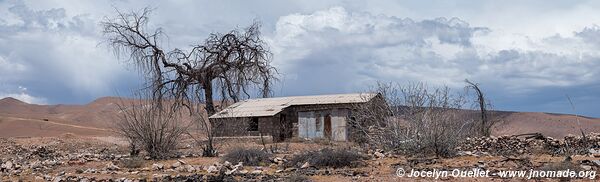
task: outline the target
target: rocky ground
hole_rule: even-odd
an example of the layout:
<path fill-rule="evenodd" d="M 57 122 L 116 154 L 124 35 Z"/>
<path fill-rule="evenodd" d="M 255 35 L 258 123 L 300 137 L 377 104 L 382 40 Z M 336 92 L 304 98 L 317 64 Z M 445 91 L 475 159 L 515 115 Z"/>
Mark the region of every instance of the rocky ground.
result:
<path fill-rule="evenodd" d="M 135 157 L 130 157 L 127 153 L 127 147 L 121 142 L 101 138 L 68 136 L 64 137 L 36 138 L 0 138 L 0 181 L 173 181 L 292 181 L 299 180 L 326 181 L 413 181 L 415 178 L 401 178 L 396 176 L 397 168 L 420 170 L 448 170 L 457 169 L 466 170 L 479 169 L 491 171 L 491 177 L 479 178 L 442 178 L 437 180 L 460 181 L 519 180 L 521 179 L 502 179 L 496 173 L 501 170 L 562 169 L 596 171 L 600 169 L 600 134 L 590 134 L 584 138 L 568 136 L 563 139 L 556 139 L 535 135 L 493 137 L 485 138 L 470 138 L 458 148 L 457 156 L 450 158 L 417 158 L 397 155 L 381 150 L 360 151 L 368 158 L 360 166 L 349 168 L 317 168 L 308 163 L 295 167 L 287 167 L 290 157 L 303 151 L 331 147 L 358 149 L 358 147 L 351 144 L 311 143 L 289 143 L 269 144 L 268 148 L 276 151 L 270 162 L 256 166 L 247 166 L 242 163 L 234 163 L 215 157 L 199 157 L 200 150 L 192 145 L 181 146 L 176 158 L 158 161 Z M 258 143 L 247 142 L 237 143 L 233 141 L 218 145 L 223 154 L 233 147 L 263 147 Z M 421 180 L 436 180 L 428 178 L 417 178 Z M 575 178 L 574 180 L 591 180 L 583 178 Z M 537 179 L 553 181 L 561 179 Z"/>

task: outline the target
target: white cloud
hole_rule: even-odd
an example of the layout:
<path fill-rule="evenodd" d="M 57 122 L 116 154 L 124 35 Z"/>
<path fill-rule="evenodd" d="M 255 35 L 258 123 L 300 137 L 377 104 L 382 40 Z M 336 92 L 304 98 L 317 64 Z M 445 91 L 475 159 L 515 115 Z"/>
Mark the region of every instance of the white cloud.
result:
<path fill-rule="evenodd" d="M 47 104 L 47 102 L 45 98 L 37 97 L 32 96 L 27 93 L 27 88 L 20 86 L 18 86 L 18 90 L 20 90 L 16 93 L 4 93 L 0 92 L 0 98 L 11 97 L 27 103 L 34 104 Z"/>
<path fill-rule="evenodd" d="M 10 62 L 4 58 L 5 57 L 0 56 L 0 72 L 6 74 L 5 76 L 7 76 L 11 74 L 15 74 L 26 70 L 26 67 L 20 63 L 16 62 Z M 0 79 L 2 79 L 1 77 Z"/>
<path fill-rule="evenodd" d="M 307 14 L 293 14 L 279 18 L 274 36 L 270 39 L 275 55 L 275 63 L 287 74 L 297 80 L 289 79 L 296 85 L 320 84 L 325 77 L 335 81 L 326 84 L 339 88 L 355 88 L 373 80 L 420 81 L 436 84 L 444 84 L 456 87 L 462 87 L 466 78 L 500 86 L 505 91 L 515 93 L 523 93 L 547 87 L 564 87 L 599 83 L 599 61 L 600 55 L 594 51 L 594 46 L 577 37 L 563 37 L 559 35 L 538 39 L 520 35 L 506 34 L 482 27 L 473 27 L 458 18 L 441 18 L 419 21 L 363 12 L 351 12 L 339 6 L 330 9 Z M 592 33 L 587 29 L 577 35 L 584 37 Z M 317 77 L 311 74 L 322 74 Z"/>

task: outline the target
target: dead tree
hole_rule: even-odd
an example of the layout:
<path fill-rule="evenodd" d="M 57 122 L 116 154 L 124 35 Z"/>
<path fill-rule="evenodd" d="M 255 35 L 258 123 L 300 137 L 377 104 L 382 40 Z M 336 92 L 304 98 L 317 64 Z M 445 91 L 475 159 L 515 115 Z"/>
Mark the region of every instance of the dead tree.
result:
<path fill-rule="evenodd" d="M 160 27 L 152 31 L 148 30 L 148 25 L 150 9 L 146 8 L 139 12 L 124 13 L 117 11 L 116 18 L 107 18 L 102 22 L 103 32 L 108 42 L 112 47 L 117 56 L 126 56 L 128 62 L 134 64 L 147 79 L 153 102 L 162 104 L 164 100 L 168 100 L 172 110 L 187 108 L 190 114 L 199 111 L 197 106 L 200 102 L 205 104 L 203 108 L 209 116 L 216 113 L 213 97 L 220 96 L 222 104 L 229 100 L 236 102 L 244 98 L 248 98 L 254 90 L 258 90 L 262 97 L 268 97 L 271 93 L 271 85 L 276 79 L 277 70 L 270 65 L 271 54 L 261 37 L 260 30 L 260 23 L 255 22 L 244 30 L 233 30 L 227 33 L 211 33 L 203 43 L 191 47 L 188 51 L 181 49 L 175 49 L 167 52 L 161 45 L 162 41 L 165 36 Z M 206 118 L 201 119 L 197 118 L 205 129 L 209 140 L 206 144 L 204 154 L 217 154 L 212 143 L 212 131 Z"/>
<path fill-rule="evenodd" d="M 173 107 L 185 106 L 189 108 L 193 102 L 202 102 L 206 104 L 205 109 L 209 116 L 216 112 L 213 97 L 219 94 L 222 101 L 229 100 L 236 102 L 245 97 L 250 97 L 253 88 L 257 88 L 260 92 L 262 97 L 270 96 L 272 82 L 276 80 L 276 69 L 270 65 L 271 54 L 266 44 L 261 38 L 259 22 L 255 22 L 243 31 L 233 30 L 225 34 L 217 33 L 210 34 L 203 43 L 191 47 L 189 51 L 181 49 L 176 49 L 167 52 L 161 45 L 163 39 L 165 35 L 160 27 L 152 31 L 148 31 L 148 24 L 150 9 L 146 8 L 140 12 L 124 13 L 118 11 L 116 18 L 107 18 L 102 23 L 104 34 L 117 55 L 128 56 L 128 62 L 134 63 L 148 79 L 153 99 L 158 101 L 167 99 L 175 101 Z M 193 97 L 199 93 L 203 94 L 202 98 Z M 195 101 L 191 98 L 201 99 Z"/>
<path fill-rule="evenodd" d="M 466 90 L 471 89 L 475 91 L 476 97 L 476 101 L 478 104 L 480 112 L 481 121 L 480 132 L 482 136 L 490 136 L 491 132 L 490 130 L 491 128 L 492 123 L 489 121 L 488 116 L 487 109 L 488 103 L 486 103 L 486 100 L 484 94 L 479 87 L 479 84 L 475 83 L 472 82 L 465 78 L 465 82 L 467 83 Z"/>

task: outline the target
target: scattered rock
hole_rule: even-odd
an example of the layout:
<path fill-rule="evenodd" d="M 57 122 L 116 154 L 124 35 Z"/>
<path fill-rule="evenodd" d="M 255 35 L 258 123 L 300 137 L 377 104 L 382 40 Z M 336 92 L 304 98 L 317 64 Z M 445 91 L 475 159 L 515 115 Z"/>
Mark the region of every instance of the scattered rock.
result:
<path fill-rule="evenodd" d="M 593 162 L 591 163 L 598 167 L 600 167 L 600 160 L 594 160 L 590 161 Z"/>
<path fill-rule="evenodd" d="M 375 158 L 383 158 L 386 156 L 382 153 L 380 152 L 376 152 L 373 154 L 377 157 Z"/>
<path fill-rule="evenodd" d="M 231 170 L 231 165 L 232 165 L 229 161 L 225 161 L 222 165 L 223 167 L 230 168 Z"/>
<path fill-rule="evenodd" d="M 153 170 L 155 171 L 164 169 L 164 164 L 158 163 L 154 163 L 152 166 L 152 170 Z"/>
<path fill-rule="evenodd" d="M 227 170 L 225 173 L 226 175 L 230 175 L 234 173 L 239 169 L 235 168 L 231 170 Z"/>
<path fill-rule="evenodd" d="M 301 167 L 301 169 L 307 168 L 310 167 L 310 163 L 309 162 L 305 162 Z"/>
<path fill-rule="evenodd" d="M 564 153 L 568 147 L 569 151 L 573 151 L 577 154 L 584 155 L 589 154 L 600 157 L 600 151 L 593 149 L 589 149 L 589 146 L 593 146 L 600 143 L 600 133 L 591 133 L 584 139 L 583 137 L 570 135 L 561 140 L 543 136 L 543 135 L 536 133 L 528 134 L 510 136 L 490 137 L 485 137 L 467 138 L 466 141 L 456 148 L 459 152 L 458 155 L 478 155 L 478 153 L 490 153 L 494 155 L 502 155 L 531 154 L 535 151 L 553 154 L 564 154 Z"/>
<path fill-rule="evenodd" d="M 8 161 L 6 162 L 0 166 L 2 169 L 12 170 L 13 168 L 13 163 L 10 161 Z"/>
<path fill-rule="evenodd" d="M 171 168 L 177 168 L 181 166 L 182 164 L 178 161 L 176 162 L 171 165 Z"/>
<path fill-rule="evenodd" d="M 63 179 L 59 176 L 56 177 L 51 181 L 56 182 L 61 182 L 62 180 Z"/>
<path fill-rule="evenodd" d="M 185 168 L 187 172 L 192 173 L 196 171 L 196 169 L 191 165 L 186 165 Z"/>
<path fill-rule="evenodd" d="M 580 165 L 580 167 L 584 170 L 588 171 L 592 169 L 592 167 L 588 165 Z"/>
<path fill-rule="evenodd" d="M 205 170 L 209 173 L 211 173 L 219 171 L 216 166 L 209 166 L 207 170 Z"/>
<path fill-rule="evenodd" d="M 115 170 L 120 170 L 120 167 L 119 167 L 112 162 L 109 162 L 106 167 L 106 170 L 112 171 Z"/>
<path fill-rule="evenodd" d="M 243 164 L 244 163 L 240 162 L 236 165 L 232 167 L 235 168 L 242 168 L 243 166 Z"/>

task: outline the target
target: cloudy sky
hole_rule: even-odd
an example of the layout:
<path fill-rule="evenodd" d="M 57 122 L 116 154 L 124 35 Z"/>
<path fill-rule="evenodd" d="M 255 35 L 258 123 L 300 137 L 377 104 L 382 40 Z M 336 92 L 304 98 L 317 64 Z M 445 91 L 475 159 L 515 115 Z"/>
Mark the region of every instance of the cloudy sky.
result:
<path fill-rule="evenodd" d="M 116 58 L 104 43 L 99 24 L 104 18 L 114 16 L 116 7 L 122 11 L 138 10 L 148 6 L 156 9 L 151 16 L 151 27 L 162 27 L 169 36 L 165 49 L 183 48 L 202 42 L 210 32 L 223 32 L 233 28 L 247 26 L 255 19 L 263 22 L 262 32 L 273 53 L 273 65 L 279 69 L 281 82 L 274 91 L 277 96 L 361 92 L 375 81 L 425 82 L 432 86 L 443 85 L 459 90 L 464 87 L 464 78 L 479 82 L 492 101 L 495 109 L 505 110 L 574 113 L 567 99 L 567 94 L 573 99 L 578 114 L 600 117 L 600 50 L 600 1 L 594 1 L 440 1 L 326 1 L 316 0 L 288 1 L 270 0 L 248 1 L 199 1 L 195 0 L 166 2 L 113 0 L 101 1 L 52 1 L 0 0 L 0 97 L 14 97 L 31 103 L 50 104 L 64 103 L 83 104 L 103 96 L 128 96 L 131 90 L 140 87 L 139 76 L 133 67 Z"/>

